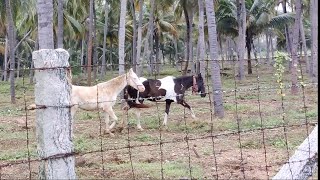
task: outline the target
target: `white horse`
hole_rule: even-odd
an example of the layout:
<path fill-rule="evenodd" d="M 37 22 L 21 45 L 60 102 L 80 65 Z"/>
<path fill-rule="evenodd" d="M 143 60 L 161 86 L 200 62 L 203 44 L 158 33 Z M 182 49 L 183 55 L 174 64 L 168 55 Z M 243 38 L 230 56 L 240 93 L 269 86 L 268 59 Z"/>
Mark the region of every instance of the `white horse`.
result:
<path fill-rule="evenodd" d="M 140 92 L 144 92 L 145 88 L 141 81 L 140 81 L 138 77 L 131 68 L 126 74 L 121 75 L 106 82 L 100 83 L 94 86 L 78 86 L 72 85 L 71 101 L 72 105 L 71 111 L 72 119 L 79 108 L 85 110 L 91 111 L 100 109 L 104 111 L 106 127 L 106 133 L 108 133 L 112 136 L 111 130 L 115 125 L 118 119 L 114 112 L 112 108 L 116 102 L 116 99 L 118 95 L 127 85 L 131 86 L 136 89 Z M 109 116 L 115 121 L 109 126 Z"/>

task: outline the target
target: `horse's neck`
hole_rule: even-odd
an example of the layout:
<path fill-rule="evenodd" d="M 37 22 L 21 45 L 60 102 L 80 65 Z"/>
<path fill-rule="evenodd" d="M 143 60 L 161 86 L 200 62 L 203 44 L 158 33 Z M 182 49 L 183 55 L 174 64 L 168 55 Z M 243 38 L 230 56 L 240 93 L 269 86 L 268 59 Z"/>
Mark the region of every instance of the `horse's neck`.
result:
<path fill-rule="evenodd" d="M 184 83 L 185 88 L 187 89 L 191 87 L 192 85 L 193 87 L 193 76 L 188 76 L 186 77 L 182 80 Z"/>
<path fill-rule="evenodd" d="M 126 79 L 127 74 L 124 74 L 122 75 L 110 80 L 110 81 L 103 83 L 102 82 L 102 86 L 108 86 L 108 88 L 112 88 L 114 93 L 117 95 L 124 89 L 127 84 L 127 79 Z"/>

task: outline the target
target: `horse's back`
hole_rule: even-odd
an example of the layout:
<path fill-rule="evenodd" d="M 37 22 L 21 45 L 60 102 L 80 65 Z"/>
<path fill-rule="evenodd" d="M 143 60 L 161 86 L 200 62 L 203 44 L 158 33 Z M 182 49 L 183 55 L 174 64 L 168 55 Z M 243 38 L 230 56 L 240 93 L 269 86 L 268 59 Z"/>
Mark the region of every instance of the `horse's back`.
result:
<path fill-rule="evenodd" d="M 93 110 L 97 108 L 97 106 L 96 104 L 98 100 L 97 97 L 97 87 L 95 86 L 89 86 L 91 87 L 85 86 L 77 86 L 73 85 L 72 87 L 72 91 L 71 98 L 72 104 L 78 105 L 81 109 L 89 110 Z"/>

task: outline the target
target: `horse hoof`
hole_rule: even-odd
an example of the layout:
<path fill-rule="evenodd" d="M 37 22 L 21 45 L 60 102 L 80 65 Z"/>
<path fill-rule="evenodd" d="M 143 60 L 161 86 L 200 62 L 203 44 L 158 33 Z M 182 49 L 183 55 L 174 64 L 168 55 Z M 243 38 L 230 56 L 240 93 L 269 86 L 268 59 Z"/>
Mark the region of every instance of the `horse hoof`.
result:
<path fill-rule="evenodd" d="M 141 127 L 138 127 L 137 130 L 140 132 L 145 130 Z"/>
<path fill-rule="evenodd" d="M 191 114 L 192 118 L 195 119 L 197 117 L 193 114 Z"/>

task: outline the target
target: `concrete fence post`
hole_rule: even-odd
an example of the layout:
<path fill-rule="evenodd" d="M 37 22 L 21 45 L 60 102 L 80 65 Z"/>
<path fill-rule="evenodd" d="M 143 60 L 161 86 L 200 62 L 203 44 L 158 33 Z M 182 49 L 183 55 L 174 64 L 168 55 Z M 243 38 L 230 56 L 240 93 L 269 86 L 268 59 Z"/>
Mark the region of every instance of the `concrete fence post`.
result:
<path fill-rule="evenodd" d="M 36 120 L 36 129 L 38 145 L 37 149 L 39 157 L 42 160 L 39 169 L 39 179 L 76 179 L 75 168 L 75 159 L 72 155 L 74 150 L 72 141 L 71 130 L 72 126 L 71 121 L 70 107 L 71 103 L 70 100 L 71 84 L 68 76 L 70 75 L 68 59 L 69 55 L 67 51 L 63 49 L 40 49 L 42 50 L 32 52 L 32 57 L 35 69 L 35 78 L 36 82 L 35 87 Z"/>

